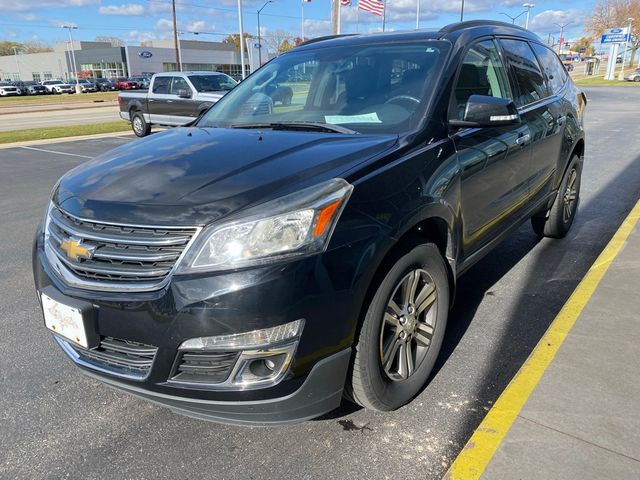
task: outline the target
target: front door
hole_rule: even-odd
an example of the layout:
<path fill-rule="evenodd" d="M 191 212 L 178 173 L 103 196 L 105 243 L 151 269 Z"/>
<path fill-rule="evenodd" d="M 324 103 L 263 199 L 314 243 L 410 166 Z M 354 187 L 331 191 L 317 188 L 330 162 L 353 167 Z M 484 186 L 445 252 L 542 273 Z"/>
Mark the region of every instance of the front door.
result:
<path fill-rule="evenodd" d="M 461 176 L 462 253 L 467 258 L 515 222 L 526 202 L 528 193 L 528 174 L 530 170 L 531 133 L 526 123 L 517 125 L 488 128 L 470 128 L 459 131 L 452 137 L 456 146 Z M 465 55 L 454 91 L 448 117 L 462 119 L 467 101 L 471 95 L 486 95 L 501 98 L 513 98 L 506 70 L 495 41 L 488 39 L 472 45 Z"/>

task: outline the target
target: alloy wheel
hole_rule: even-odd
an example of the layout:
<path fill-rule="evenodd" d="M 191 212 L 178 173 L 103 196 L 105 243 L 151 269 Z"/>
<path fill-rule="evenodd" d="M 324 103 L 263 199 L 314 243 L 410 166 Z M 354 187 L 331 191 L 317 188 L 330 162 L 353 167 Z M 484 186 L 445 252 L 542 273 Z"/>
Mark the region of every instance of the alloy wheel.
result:
<path fill-rule="evenodd" d="M 388 378 L 394 381 L 403 381 L 412 376 L 422 363 L 429 349 L 434 332 L 437 315 L 437 306 L 438 300 L 435 282 L 429 273 L 423 269 L 414 269 L 402 278 L 396 286 L 390 298 L 385 311 L 380 334 L 380 358 L 383 370 Z"/>
<path fill-rule="evenodd" d="M 136 134 L 140 134 L 143 132 L 143 128 L 142 121 L 137 115 L 133 120 L 133 128 Z"/>
<path fill-rule="evenodd" d="M 563 221 L 566 223 L 570 221 L 574 213 L 576 205 L 577 197 L 577 172 L 575 168 L 569 172 L 569 177 L 565 191 L 563 197 Z"/>

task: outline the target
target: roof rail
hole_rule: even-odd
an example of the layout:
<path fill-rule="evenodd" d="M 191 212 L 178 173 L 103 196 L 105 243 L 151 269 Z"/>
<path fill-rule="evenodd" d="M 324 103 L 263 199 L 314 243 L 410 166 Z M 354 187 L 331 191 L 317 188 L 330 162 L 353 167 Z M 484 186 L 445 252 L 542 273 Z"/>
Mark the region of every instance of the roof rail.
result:
<path fill-rule="evenodd" d="M 470 21 L 466 21 L 453 23 L 445 26 L 439 30 L 439 34 L 445 35 L 451 33 L 455 31 L 462 30 L 467 28 L 483 26 L 498 26 L 511 28 L 517 30 L 526 32 L 533 35 L 531 31 L 517 25 L 499 21 L 487 20 L 472 20 Z"/>
<path fill-rule="evenodd" d="M 304 42 L 297 46 L 299 46 L 308 45 L 322 41 L 329 40 L 337 38 L 352 36 L 357 35 L 355 34 L 337 34 L 335 35 L 329 35 L 310 39 Z"/>

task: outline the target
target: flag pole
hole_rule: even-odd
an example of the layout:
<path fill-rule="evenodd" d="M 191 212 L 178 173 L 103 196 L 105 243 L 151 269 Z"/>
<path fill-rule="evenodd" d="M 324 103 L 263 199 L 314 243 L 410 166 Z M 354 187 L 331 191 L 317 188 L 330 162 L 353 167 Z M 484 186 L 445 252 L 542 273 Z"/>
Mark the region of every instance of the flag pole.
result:
<path fill-rule="evenodd" d="M 342 1 L 338 0 L 337 5 L 337 34 L 340 35 L 341 33 L 341 2 Z"/>
<path fill-rule="evenodd" d="M 383 8 L 383 17 L 382 32 L 385 32 L 386 16 L 386 3 L 382 0 Z"/>
<path fill-rule="evenodd" d="M 357 5 L 356 10 L 356 33 L 359 33 L 359 5 Z"/>

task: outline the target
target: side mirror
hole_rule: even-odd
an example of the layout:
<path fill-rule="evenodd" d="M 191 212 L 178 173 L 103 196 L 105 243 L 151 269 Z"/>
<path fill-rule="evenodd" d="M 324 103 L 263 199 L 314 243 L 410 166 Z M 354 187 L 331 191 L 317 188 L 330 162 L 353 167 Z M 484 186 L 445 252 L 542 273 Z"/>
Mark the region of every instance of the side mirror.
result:
<path fill-rule="evenodd" d="M 181 90 L 178 90 L 178 97 L 188 99 L 192 98 L 192 94 L 190 90 L 183 89 L 179 89 Z"/>
<path fill-rule="evenodd" d="M 465 109 L 463 120 L 451 119 L 448 123 L 454 127 L 469 127 L 473 128 L 484 127 L 492 127 L 510 125 L 515 125 L 521 123 L 520 117 L 516 107 L 512 100 L 481 95 L 471 95 L 468 100 Z"/>

